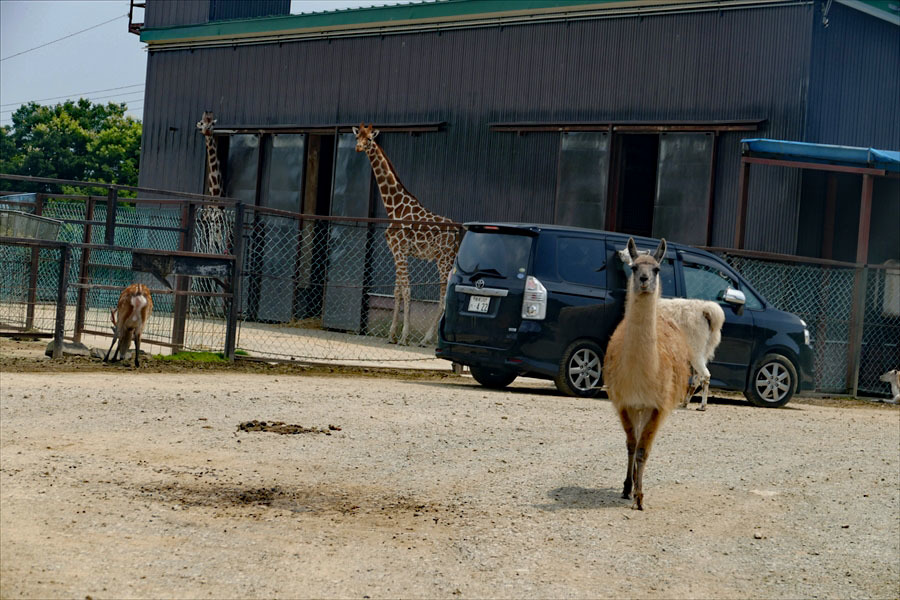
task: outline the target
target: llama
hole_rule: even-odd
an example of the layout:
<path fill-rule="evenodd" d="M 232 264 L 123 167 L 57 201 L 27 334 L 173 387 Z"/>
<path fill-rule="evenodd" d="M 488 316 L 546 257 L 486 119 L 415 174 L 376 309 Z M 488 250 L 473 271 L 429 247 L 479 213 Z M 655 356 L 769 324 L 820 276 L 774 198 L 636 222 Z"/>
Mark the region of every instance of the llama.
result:
<path fill-rule="evenodd" d="M 123 359 L 130 346 L 133 337 L 135 345 L 135 367 L 139 367 L 140 343 L 142 332 L 152 310 L 153 304 L 149 288 L 142 284 L 132 284 L 124 289 L 120 295 L 117 307 L 111 311 L 111 320 L 115 330 L 112 342 L 104 358 L 104 362 L 108 361 L 114 346 L 119 342 L 113 355 L 113 362 Z"/>
<path fill-rule="evenodd" d="M 892 399 L 883 401 L 892 404 L 900 404 L 900 370 L 896 369 L 888 371 L 881 376 L 879 380 L 890 384 L 891 388 Z"/>
<path fill-rule="evenodd" d="M 658 307 L 659 313 L 675 322 L 684 334 L 690 349 L 690 362 L 693 373 L 690 386 L 680 406 L 686 408 L 698 387 L 702 387 L 700 412 L 706 410 L 710 378 L 710 374 L 706 364 L 712 359 L 721 339 L 721 330 L 725 320 L 724 310 L 715 302 L 693 299 L 669 298 L 661 298 Z M 618 253 L 623 263 L 631 266 L 632 260 L 627 250 L 623 250 Z M 640 252 L 641 255 L 649 252 Z"/>
<path fill-rule="evenodd" d="M 725 320 L 725 314 L 719 303 L 703 300 L 675 298 L 660 299 L 658 309 L 661 316 L 669 318 L 679 327 L 684 335 L 690 350 L 690 364 L 694 375 L 680 407 L 686 408 L 698 387 L 702 388 L 700 412 L 706 410 L 710 378 L 710 373 L 706 365 L 712 359 L 721 339 L 721 330 Z"/>
<path fill-rule="evenodd" d="M 634 240 L 630 237 L 627 247 L 633 266 L 628 282 L 624 317 L 613 333 L 608 345 L 603 369 L 608 395 L 625 431 L 628 461 L 622 496 L 626 499 L 633 496 L 633 507 L 643 511 L 643 471 L 658 428 L 682 398 L 688 385 L 690 366 L 686 358 L 690 353 L 685 336 L 674 322 L 658 314 L 658 306 L 661 287 L 659 279 L 659 263 L 665 255 L 666 243 L 663 238 L 653 255 L 639 255 Z"/>

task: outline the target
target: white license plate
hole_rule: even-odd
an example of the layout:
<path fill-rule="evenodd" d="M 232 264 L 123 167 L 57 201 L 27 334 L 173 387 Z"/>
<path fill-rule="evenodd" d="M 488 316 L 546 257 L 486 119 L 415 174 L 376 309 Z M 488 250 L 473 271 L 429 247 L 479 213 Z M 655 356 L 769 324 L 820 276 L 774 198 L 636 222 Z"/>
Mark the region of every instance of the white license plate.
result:
<path fill-rule="evenodd" d="M 474 295 L 470 297 L 468 308 L 468 312 L 487 313 L 490 305 L 490 297 Z"/>

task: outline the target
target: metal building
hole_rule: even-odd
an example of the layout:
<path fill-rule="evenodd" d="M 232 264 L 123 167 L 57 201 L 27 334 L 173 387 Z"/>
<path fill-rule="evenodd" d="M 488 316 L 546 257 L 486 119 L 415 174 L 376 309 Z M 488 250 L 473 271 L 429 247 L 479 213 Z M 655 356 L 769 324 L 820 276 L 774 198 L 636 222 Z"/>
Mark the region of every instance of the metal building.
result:
<path fill-rule="evenodd" d="M 146 0 L 145 23 L 134 28 L 149 48 L 139 185 L 195 192 L 204 191 L 205 143 L 194 125 L 206 109 L 215 113 L 228 195 L 287 210 L 348 216 L 384 216 L 365 156 L 354 151 L 351 127 L 365 121 L 382 130 L 379 140 L 409 190 L 429 209 L 457 220 L 499 220 L 561 223 L 657 236 L 697 245 L 731 247 L 734 241 L 742 138 L 757 137 L 892 149 L 900 149 L 900 15 L 889 3 L 852 0 L 457 0 L 291 15 L 288 1 Z M 833 258 L 852 260 L 856 226 L 822 216 L 826 205 L 853 218 L 860 182 L 850 174 L 837 181 L 838 201 L 826 203 L 825 180 L 817 173 L 761 167 L 751 182 L 745 249 L 820 257 L 823 226 L 834 225 Z M 876 230 L 900 221 L 899 180 L 884 177 L 873 192 L 873 263 L 900 255 L 896 234 L 886 242 Z"/>

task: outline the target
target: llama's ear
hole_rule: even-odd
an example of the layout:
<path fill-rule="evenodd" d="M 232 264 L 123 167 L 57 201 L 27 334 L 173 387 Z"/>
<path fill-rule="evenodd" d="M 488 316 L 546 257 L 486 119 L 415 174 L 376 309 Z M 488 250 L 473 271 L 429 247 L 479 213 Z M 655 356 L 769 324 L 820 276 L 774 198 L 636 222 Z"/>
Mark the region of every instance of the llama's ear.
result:
<path fill-rule="evenodd" d="M 638 256 L 638 251 L 635 244 L 633 238 L 629 238 L 627 245 L 627 250 L 630 257 L 633 262 Z"/>
<path fill-rule="evenodd" d="M 662 261 L 666 254 L 667 246 L 665 239 L 661 239 L 660 243 L 653 255 L 653 257 L 658 263 L 662 262 Z"/>

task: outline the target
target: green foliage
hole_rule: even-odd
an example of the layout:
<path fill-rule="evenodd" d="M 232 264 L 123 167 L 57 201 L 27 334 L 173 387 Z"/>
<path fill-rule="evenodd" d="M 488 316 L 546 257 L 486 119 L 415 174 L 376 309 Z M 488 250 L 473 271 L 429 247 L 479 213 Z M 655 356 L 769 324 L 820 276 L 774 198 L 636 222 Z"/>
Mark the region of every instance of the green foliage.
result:
<path fill-rule="evenodd" d="M 45 106 L 32 102 L 21 106 L 12 114 L 12 126 L 0 127 L 0 172 L 4 173 L 118 184 L 136 186 L 141 138 L 141 122 L 125 115 L 126 105 L 121 103 L 94 104 L 83 98 L 76 102 L 71 100 L 52 106 Z M 72 186 L 55 187 L 50 185 L 4 180 L 0 185 L 4 190 L 54 192 L 105 195 L 104 189 Z"/>
<path fill-rule="evenodd" d="M 182 351 L 177 353 L 169 355 L 155 355 L 154 358 L 164 361 L 181 361 L 196 362 L 215 363 L 228 362 L 223 352 L 200 352 Z M 250 356 L 247 352 L 237 348 L 234 353 L 239 356 Z"/>

